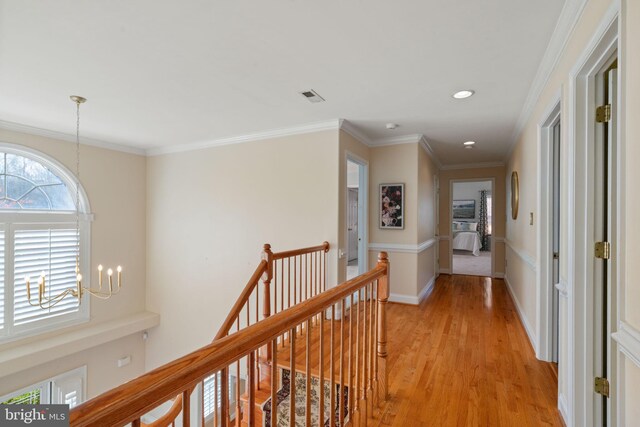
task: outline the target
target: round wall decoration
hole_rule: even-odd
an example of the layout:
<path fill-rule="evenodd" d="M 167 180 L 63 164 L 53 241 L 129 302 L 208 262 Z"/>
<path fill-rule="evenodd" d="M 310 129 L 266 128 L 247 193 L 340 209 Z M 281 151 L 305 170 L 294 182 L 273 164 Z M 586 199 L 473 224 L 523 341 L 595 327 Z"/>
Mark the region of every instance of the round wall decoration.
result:
<path fill-rule="evenodd" d="M 516 220 L 518 215 L 519 201 L 519 182 L 518 173 L 514 170 L 511 175 L 511 211 L 512 219 Z"/>

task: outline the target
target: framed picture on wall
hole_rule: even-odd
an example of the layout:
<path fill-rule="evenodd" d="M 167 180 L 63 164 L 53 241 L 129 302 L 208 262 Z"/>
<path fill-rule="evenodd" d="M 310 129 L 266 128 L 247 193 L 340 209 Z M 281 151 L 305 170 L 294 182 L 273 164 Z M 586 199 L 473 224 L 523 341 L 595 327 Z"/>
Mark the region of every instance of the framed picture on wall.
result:
<path fill-rule="evenodd" d="M 475 200 L 454 200 L 452 208 L 453 210 L 453 219 L 475 219 Z"/>
<path fill-rule="evenodd" d="M 384 229 L 404 229 L 404 184 L 400 183 L 396 183 L 392 184 L 380 184 L 379 189 L 379 203 L 380 209 L 379 228 Z"/>

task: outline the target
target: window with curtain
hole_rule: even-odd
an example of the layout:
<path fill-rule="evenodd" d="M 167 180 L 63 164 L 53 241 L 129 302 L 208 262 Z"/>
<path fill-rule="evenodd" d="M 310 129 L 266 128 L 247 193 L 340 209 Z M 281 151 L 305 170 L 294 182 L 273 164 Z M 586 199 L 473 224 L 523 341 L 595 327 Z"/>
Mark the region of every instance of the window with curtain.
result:
<path fill-rule="evenodd" d="M 53 297 L 66 288 L 75 286 L 75 267 L 79 249 L 83 269 L 88 258 L 88 246 L 85 241 L 88 237 L 88 226 L 85 214 L 80 218 L 80 234 L 77 233 L 76 225 L 75 186 L 72 175 L 53 160 L 31 150 L 0 145 L 0 342 L 50 329 L 88 317 L 88 311 L 79 304 L 76 298 L 68 296 L 55 306 L 47 309 L 30 305 L 28 301 L 25 278 L 29 277 L 31 281 L 31 301 L 36 303 L 38 299 L 37 279 L 43 272 L 47 280 L 46 293 Z M 80 205 L 82 210 L 86 203 L 83 197 Z"/>

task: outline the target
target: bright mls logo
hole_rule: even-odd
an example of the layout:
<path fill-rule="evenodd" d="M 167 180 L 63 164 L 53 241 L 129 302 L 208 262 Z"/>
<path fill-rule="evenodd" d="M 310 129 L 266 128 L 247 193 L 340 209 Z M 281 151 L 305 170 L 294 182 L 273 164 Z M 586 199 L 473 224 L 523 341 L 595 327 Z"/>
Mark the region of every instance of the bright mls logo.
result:
<path fill-rule="evenodd" d="M 10 405 L 0 405 L 0 426 L 6 427 L 21 426 L 48 427 L 69 427 L 69 406 L 64 404 L 48 405 L 34 405 L 12 404 Z"/>

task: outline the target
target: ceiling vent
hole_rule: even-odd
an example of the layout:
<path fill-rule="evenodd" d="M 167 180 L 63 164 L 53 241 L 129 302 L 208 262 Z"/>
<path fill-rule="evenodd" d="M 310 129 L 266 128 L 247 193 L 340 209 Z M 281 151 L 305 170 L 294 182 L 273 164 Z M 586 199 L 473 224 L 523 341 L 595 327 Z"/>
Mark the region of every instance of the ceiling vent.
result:
<path fill-rule="evenodd" d="M 301 96 L 302 95 L 308 100 L 313 103 L 323 102 L 326 100 L 314 91 L 314 90 L 311 89 L 306 91 L 300 92 Z"/>

